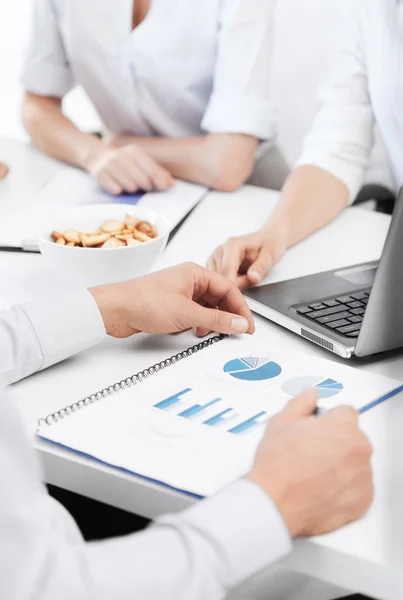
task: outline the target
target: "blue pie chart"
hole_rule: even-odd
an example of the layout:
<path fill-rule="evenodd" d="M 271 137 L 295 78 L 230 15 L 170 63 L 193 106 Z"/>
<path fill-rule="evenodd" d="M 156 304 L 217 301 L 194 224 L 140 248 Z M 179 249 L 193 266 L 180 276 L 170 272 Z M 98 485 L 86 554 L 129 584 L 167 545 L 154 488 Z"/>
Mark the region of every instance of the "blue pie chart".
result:
<path fill-rule="evenodd" d="M 249 357 L 234 359 L 226 363 L 223 370 L 231 376 L 237 379 L 245 381 L 259 381 L 268 380 L 277 377 L 282 371 L 280 365 L 268 358 Z"/>
<path fill-rule="evenodd" d="M 292 396 L 299 396 L 304 391 L 309 388 L 314 387 L 318 394 L 319 399 L 325 399 L 334 397 L 341 393 L 344 388 L 343 384 L 334 379 L 318 376 L 306 376 L 304 377 L 299 377 L 285 381 L 282 387 L 283 391 Z"/>

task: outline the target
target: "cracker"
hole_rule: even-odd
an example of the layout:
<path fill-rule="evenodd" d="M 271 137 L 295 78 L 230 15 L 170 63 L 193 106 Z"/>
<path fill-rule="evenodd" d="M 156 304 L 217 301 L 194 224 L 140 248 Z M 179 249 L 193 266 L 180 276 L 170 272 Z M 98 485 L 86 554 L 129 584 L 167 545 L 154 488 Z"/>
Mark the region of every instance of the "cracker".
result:
<path fill-rule="evenodd" d="M 80 234 L 80 240 L 84 248 L 85 247 L 94 247 L 98 245 L 100 245 L 104 243 L 110 239 L 111 235 L 107 233 L 102 233 L 102 234 L 91 236 L 89 236 L 85 234 Z"/>
<path fill-rule="evenodd" d="M 134 238 L 140 242 L 147 242 L 153 239 L 144 233 L 135 229 L 133 234 Z"/>
<path fill-rule="evenodd" d="M 135 229 L 135 230 L 140 232 L 146 235 L 150 238 L 155 238 L 157 237 L 157 233 L 153 225 L 150 223 L 146 221 L 141 221 L 136 224 Z"/>
<path fill-rule="evenodd" d="M 132 237 L 130 238 L 132 239 L 128 239 L 127 242 L 127 246 L 132 246 L 139 245 L 143 242 L 141 242 L 137 240 Z"/>
<path fill-rule="evenodd" d="M 125 247 L 126 245 L 126 243 L 125 242 L 120 240 L 115 237 L 112 237 L 104 243 L 101 247 L 104 248 L 112 248 Z"/>
<path fill-rule="evenodd" d="M 67 243 L 81 244 L 80 236 L 80 233 L 76 230 L 71 229 L 64 231 L 63 236 Z"/>
<path fill-rule="evenodd" d="M 123 223 L 119 221 L 110 220 L 110 221 L 105 222 L 101 227 L 101 231 L 105 233 L 110 233 L 110 234 L 118 232 L 121 232 L 125 227 Z"/>
<path fill-rule="evenodd" d="M 124 225 L 129 229 L 133 229 L 140 221 L 139 219 L 131 215 L 127 214 L 126 214 L 124 222 Z"/>

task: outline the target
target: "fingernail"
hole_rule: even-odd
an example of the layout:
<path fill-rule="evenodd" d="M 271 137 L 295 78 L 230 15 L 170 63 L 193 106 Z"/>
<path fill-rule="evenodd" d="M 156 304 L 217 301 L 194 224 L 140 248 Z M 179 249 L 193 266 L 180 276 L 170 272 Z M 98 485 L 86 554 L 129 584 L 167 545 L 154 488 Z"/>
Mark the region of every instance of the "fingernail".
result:
<path fill-rule="evenodd" d="M 260 273 L 256 270 L 249 270 L 248 273 L 248 278 L 253 281 L 257 283 L 259 283 L 260 282 L 262 278 Z"/>
<path fill-rule="evenodd" d="M 242 318 L 234 318 L 232 321 L 231 326 L 232 330 L 237 333 L 246 333 L 249 327 L 249 325 L 246 319 Z"/>

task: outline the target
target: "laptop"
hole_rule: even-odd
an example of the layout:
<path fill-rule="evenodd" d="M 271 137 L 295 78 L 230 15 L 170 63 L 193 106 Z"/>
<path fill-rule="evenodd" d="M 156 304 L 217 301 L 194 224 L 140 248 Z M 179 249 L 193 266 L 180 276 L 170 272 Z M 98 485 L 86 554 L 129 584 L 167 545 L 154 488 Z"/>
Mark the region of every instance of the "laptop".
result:
<path fill-rule="evenodd" d="M 298 278 L 251 289 L 244 292 L 249 305 L 253 311 L 290 330 L 308 340 L 346 359 L 354 357 L 367 357 L 383 352 L 403 347 L 403 188 L 400 192 L 382 255 L 380 261 L 361 264 L 350 267 Z M 328 248 L 329 252 L 337 251 L 337 248 Z"/>

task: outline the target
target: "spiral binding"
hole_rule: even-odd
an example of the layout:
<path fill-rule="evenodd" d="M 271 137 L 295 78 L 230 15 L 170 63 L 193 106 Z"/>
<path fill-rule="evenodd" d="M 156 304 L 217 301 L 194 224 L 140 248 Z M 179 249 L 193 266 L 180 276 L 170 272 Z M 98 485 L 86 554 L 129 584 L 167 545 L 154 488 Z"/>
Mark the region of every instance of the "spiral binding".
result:
<path fill-rule="evenodd" d="M 53 413 L 51 413 L 46 417 L 38 420 L 38 430 L 45 425 L 49 426 L 54 424 L 84 408 L 101 400 L 133 386 L 154 375 L 168 367 L 208 347 L 213 345 L 227 337 L 226 335 L 222 334 L 203 341 L 183 351 L 132 376 L 93 394 Z"/>

